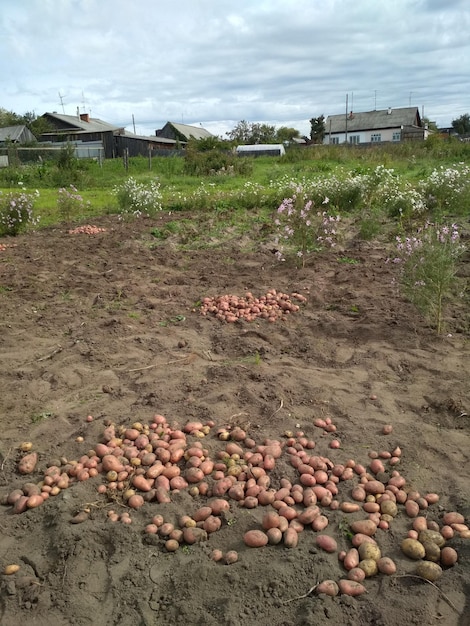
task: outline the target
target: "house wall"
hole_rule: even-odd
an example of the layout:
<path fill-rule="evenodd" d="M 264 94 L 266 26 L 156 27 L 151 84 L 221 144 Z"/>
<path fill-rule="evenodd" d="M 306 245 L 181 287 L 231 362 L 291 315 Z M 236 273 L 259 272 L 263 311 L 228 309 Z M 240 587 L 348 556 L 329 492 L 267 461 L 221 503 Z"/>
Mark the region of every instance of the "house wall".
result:
<path fill-rule="evenodd" d="M 380 134 L 380 142 L 386 142 L 399 141 L 394 138 L 394 133 L 400 133 L 401 137 L 401 127 L 394 128 L 381 129 L 362 131 L 348 131 L 347 136 L 347 143 L 374 143 L 373 139 L 373 135 Z M 326 133 L 323 144 L 344 143 L 346 139 L 346 132 L 340 133 Z M 358 141 L 352 141 L 352 137 L 358 137 Z"/>

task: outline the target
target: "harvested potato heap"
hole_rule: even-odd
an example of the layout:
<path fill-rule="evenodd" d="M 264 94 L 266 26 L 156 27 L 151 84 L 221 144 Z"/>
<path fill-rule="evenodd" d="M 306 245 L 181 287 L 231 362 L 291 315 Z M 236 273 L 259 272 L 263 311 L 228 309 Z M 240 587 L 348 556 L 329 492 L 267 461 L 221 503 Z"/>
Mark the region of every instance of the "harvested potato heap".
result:
<path fill-rule="evenodd" d="M 338 581 L 327 580 L 315 586 L 315 593 L 359 595 L 367 591 L 362 581 L 378 574 L 393 575 L 397 570 L 396 562 L 382 552 L 376 538 L 393 526 L 396 516 L 410 520 L 411 527 L 400 548 L 410 562 L 417 561 L 415 574 L 434 583 L 441 575 L 443 569 L 456 565 L 458 558 L 457 551 L 446 543 L 455 537 L 470 539 L 470 530 L 460 512 L 446 512 L 439 521 L 432 521 L 427 510 L 439 501 L 436 493 L 421 494 L 408 488 L 405 477 L 396 469 L 401 460 L 401 449 L 370 451 L 368 467 L 350 459 L 341 463 L 315 453 L 316 443 L 302 432 L 285 432 L 283 437 L 257 442 L 240 427 L 223 427 L 216 430 L 213 422 L 189 422 L 182 428 L 170 424 L 164 416 L 156 414 L 149 424 L 135 423 L 128 427 L 108 423 L 99 442 L 78 460 L 61 459 L 44 467 L 29 441 L 19 445 L 18 473 L 31 479 L 4 496 L 2 504 L 10 506 L 12 514 L 20 514 L 44 504 L 78 482 L 94 480 L 98 494 L 124 511 L 107 510 L 109 523 L 133 524 L 131 513 L 141 509 L 140 519 L 148 509 L 149 519 L 142 529 L 146 535 L 159 537 L 167 552 L 174 552 L 183 544 L 211 541 L 221 527 L 230 523 L 234 510 L 263 508 L 259 526 L 245 531 L 243 544 L 249 548 L 281 545 L 289 549 L 295 549 L 304 533 L 314 533 L 316 546 L 327 553 L 337 553 L 345 573 Z M 169 520 L 158 512 L 158 504 L 172 502 L 172 496 L 183 490 L 205 502 L 191 513 Z M 335 436 L 337 428 L 330 418 L 313 420 L 321 438 Z M 271 480 L 272 471 L 280 466 L 280 461 L 289 463 L 296 473 L 296 479 Z M 224 553 L 214 545 L 210 558 L 230 565 L 239 559 L 236 549 Z M 90 510 L 84 506 L 70 521 L 77 524 L 89 520 Z M 335 455 L 341 452 L 341 440 L 333 439 L 328 443 Z M 339 550 L 337 542 L 347 538 L 351 544 L 347 550 Z M 17 572 L 14 563 L 4 569 L 5 574 Z M 385 425 L 381 431 L 388 436 L 393 430 L 390 425 Z M 89 415 L 85 422 L 94 421 Z"/>

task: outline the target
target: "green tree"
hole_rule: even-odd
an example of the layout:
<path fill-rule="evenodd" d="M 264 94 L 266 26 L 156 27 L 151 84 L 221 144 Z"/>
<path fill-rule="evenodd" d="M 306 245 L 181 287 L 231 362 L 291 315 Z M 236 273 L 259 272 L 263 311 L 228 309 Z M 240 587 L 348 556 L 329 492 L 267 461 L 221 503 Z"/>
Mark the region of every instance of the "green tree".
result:
<path fill-rule="evenodd" d="M 232 130 L 226 133 L 226 134 L 231 141 L 238 143 L 249 143 L 249 139 L 251 135 L 251 124 L 244 120 L 241 120 Z"/>
<path fill-rule="evenodd" d="M 457 133 L 461 135 L 470 133 L 470 115 L 467 113 L 462 115 L 458 118 L 452 121 L 452 127 Z"/>
<path fill-rule="evenodd" d="M 276 141 L 280 143 L 289 142 L 296 138 L 300 138 L 300 132 L 293 128 L 282 126 L 276 130 Z"/>
<path fill-rule="evenodd" d="M 0 107 L 0 127 L 13 126 L 23 124 L 25 123 L 23 118 L 12 111 L 9 111 L 5 109 Z"/>
<path fill-rule="evenodd" d="M 235 143 L 242 144 L 252 144 L 273 143 L 277 143 L 276 131 L 275 126 L 262 123 L 250 123 L 242 119 L 231 131 L 226 133 L 229 139 Z"/>
<path fill-rule="evenodd" d="M 326 130 L 325 123 L 325 118 L 323 114 L 321 116 L 311 119 L 310 122 L 311 127 L 310 136 L 313 143 L 322 143 L 325 135 Z"/>

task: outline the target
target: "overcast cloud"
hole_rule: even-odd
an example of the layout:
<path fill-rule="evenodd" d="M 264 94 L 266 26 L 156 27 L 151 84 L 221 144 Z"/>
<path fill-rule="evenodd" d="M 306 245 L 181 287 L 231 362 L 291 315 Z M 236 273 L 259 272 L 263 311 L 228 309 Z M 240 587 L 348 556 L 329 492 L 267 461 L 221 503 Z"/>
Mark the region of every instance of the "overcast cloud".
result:
<path fill-rule="evenodd" d="M 105 121 L 133 130 L 133 116 L 137 134 L 153 134 L 168 121 L 202 125 L 220 136 L 243 120 L 295 127 L 303 134 L 309 134 L 309 118 L 344 112 L 348 95 L 348 108 L 359 111 L 416 105 L 425 116 L 443 126 L 470 110 L 470 3 L 464 0 L 132 0 L 0 0 L 0 107 L 22 114 L 33 110 L 37 116 L 47 111 L 76 115 L 77 108 Z"/>

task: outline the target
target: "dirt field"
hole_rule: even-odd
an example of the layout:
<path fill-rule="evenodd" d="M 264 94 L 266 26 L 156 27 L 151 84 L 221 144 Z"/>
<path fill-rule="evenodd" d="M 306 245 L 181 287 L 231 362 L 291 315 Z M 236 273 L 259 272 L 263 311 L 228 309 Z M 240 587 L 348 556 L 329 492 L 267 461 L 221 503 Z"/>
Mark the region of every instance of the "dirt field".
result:
<path fill-rule="evenodd" d="M 136 421 L 148 423 L 157 412 L 181 427 L 190 419 L 216 422 L 203 444 L 213 456 L 225 444 L 216 437 L 217 427 L 240 425 L 260 444 L 266 437 L 285 440 L 285 431 L 301 431 L 316 444 L 314 453 L 343 464 L 349 459 L 368 465 L 370 451 L 403 449 L 399 469 L 411 490 L 439 493 L 440 501 L 425 511 L 428 519 L 440 522 L 445 511 L 459 511 L 470 519 L 470 370 L 469 313 L 462 306 L 451 311 L 448 336 L 437 337 L 391 288 L 394 267 L 385 263 L 384 251 L 369 244 L 351 244 L 346 251 L 321 255 L 301 271 L 277 262 L 269 249 L 247 255 L 237 241 L 220 249 L 180 253 L 170 241 L 153 248 L 149 221 L 123 223 L 110 216 L 96 223 L 108 230 L 97 235 L 69 235 L 65 229 L 44 230 L 15 238 L 15 246 L 0 252 L 0 427 L 0 494 L 5 495 L 28 480 L 39 482 L 48 463 L 78 459 L 100 441 L 106 423 L 129 426 Z M 144 534 L 144 528 L 158 512 L 173 523 L 184 513 L 191 514 L 207 500 L 184 491 L 172 495 L 172 503 L 149 502 L 131 514 L 132 525 L 108 521 L 108 510 L 126 511 L 118 495 L 111 500 L 96 491 L 105 478 L 101 475 L 72 485 L 37 508 L 15 516 L 9 506 L 0 507 L 0 566 L 20 564 L 17 574 L 0 576 L 0 623 L 5 626 L 125 626 L 181 624 L 187 626 L 301 626 L 325 624 L 348 626 L 467 626 L 470 613 L 470 539 L 454 538 L 448 542 L 459 551 L 459 564 L 445 571 L 436 586 L 404 575 L 413 572 L 416 563 L 401 554 L 399 546 L 412 524 L 402 507 L 387 531 L 378 529 L 376 537 L 383 553 L 397 561 L 397 576 L 376 575 L 365 582 L 368 593 L 359 597 L 304 595 L 320 580 L 347 576 L 337 553 L 325 553 L 316 546 L 313 529 L 301 532 L 297 549 L 279 545 L 250 550 L 242 544 L 245 530 L 259 528 L 266 507 L 242 508 L 234 500 L 220 530 L 201 543 L 166 553 L 162 537 Z M 225 293 L 261 295 L 271 288 L 305 294 L 309 301 L 285 321 L 226 324 L 200 314 L 195 305 L 201 298 Z M 350 514 L 324 508 L 329 524 L 325 532 L 337 539 L 339 549 L 350 548 L 346 521 L 364 518 L 364 512 Z M 30 478 L 18 475 L 19 443 L 30 440 L 39 455 L 38 469 Z M 271 485 L 277 489 L 283 476 L 298 482 L 298 475 L 284 452 L 271 475 Z M 209 556 L 213 548 L 239 551 L 239 561 L 231 565 L 213 562 Z M 331 417 L 338 433 L 326 433 L 312 423 L 317 418 Z M 338 501 L 348 500 L 357 478 L 339 483 Z M 88 521 L 71 525 L 70 519 L 85 506 L 91 511 Z M 341 439 L 341 449 L 328 448 L 333 436 Z M 393 424 L 391 435 L 382 435 L 383 424 Z"/>

